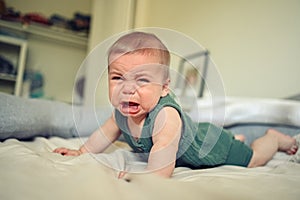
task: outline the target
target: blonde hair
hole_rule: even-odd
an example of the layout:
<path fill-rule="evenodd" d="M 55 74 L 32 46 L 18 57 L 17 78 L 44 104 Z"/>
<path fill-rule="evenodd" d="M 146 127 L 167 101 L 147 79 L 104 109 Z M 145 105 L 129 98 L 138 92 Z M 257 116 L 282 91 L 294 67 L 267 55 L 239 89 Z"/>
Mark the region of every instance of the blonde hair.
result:
<path fill-rule="evenodd" d="M 121 37 L 112 45 L 108 51 L 108 65 L 110 65 L 115 60 L 121 56 L 127 54 L 139 54 L 151 56 L 158 56 L 160 59 L 160 64 L 162 64 L 168 66 L 170 65 L 170 53 L 168 49 L 167 48 L 157 36 L 151 33 L 148 33 L 135 31 L 127 34 Z M 169 76 L 169 67 L 167 67 L 167 79 Z"/>

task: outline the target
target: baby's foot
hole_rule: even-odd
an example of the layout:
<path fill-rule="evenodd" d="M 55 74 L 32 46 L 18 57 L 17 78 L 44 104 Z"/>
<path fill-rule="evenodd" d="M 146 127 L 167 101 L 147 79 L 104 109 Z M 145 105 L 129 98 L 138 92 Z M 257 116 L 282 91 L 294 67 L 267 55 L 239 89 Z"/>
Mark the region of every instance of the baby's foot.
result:
<path fill-rule="evenodd" d="M 298 149 L 298 147 L 296 143 L 296 139 L 288 135 L 286 135 L 280 132 L 273 129 L 269 129 L 266 133 L 267 134 L 272 134 L 277 138 L 278 144 L 278 150 L 281 151 L 285 152 L 290 155 L 292 155 L 296 153 Z"/>
<path fill-rule="evenodd" d="M 242 141 L 240 142 L 245 142 L 245 136 L 241 134 L 237 134 L 233 136 L 235 137 L 234 138 L 237 140 Z"/>

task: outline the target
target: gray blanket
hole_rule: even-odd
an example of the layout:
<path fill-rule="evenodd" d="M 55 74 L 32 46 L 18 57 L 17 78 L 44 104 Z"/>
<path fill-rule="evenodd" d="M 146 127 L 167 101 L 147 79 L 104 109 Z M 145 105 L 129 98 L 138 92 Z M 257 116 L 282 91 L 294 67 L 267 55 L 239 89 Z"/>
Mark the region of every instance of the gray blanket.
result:
<path fill-rule="evenodd" d="M 80 106 L 73 106 L 66 103 L 55 101 L 36 99 L 30 99 L 13 96 L 4 93 L 0 93 L 0 141 L 9 138 L 26 139 L 30 139 L 37 136 L 41 136 L 45 137 L 56 136 L 67 138 L 81 136 L 88 136 L 107 119 L 111 112 L 111 108 L 107 107 L 100 108 L 95 111 L 93 109 Z"/>

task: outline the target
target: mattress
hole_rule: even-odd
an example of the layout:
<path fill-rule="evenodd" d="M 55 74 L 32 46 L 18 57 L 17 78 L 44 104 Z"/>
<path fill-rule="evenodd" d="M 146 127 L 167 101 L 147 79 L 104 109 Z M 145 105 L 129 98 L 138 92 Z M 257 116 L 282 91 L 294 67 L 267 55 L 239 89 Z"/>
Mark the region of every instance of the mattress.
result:
<path fill-rule="evenodd" d="M 0 103 L 1 107 L 0 118 L 0 163 L 1 167 L 0 176 L 0 199 L 108 199 L 220 199 L 262 199 L 295 200 L 300 198 L 300 151 L 291 157 L 279 151 L 266 166 L 251 169 L 237 166 L 222 166 L 208 169 L 194 170 L 182 167 L 176 168 L 171 179 L 166 179 L 142 172 L 146 164 L 134 156 L 127 144 L 119 140 L 102 154 L 86 154 L 76 157 L 67 157 L 51 152 L 58 147 L 79 148 L 86 140 L 90 132 L 99 126 L 111 112 L 110 108 L 99 108 L 96 112 L 58 102 L 28 100 L 0 94 Z M 266 129 L 274 126 L 296 138 L 299 145 L 300 103 L 295 101 L 274 99 L 240 98 L 233 97 L 212 103 L 210 99 L 199 99 L 193 110 L 189 114 L 196 121 L 207 121 L 227 127 L 235 133 L 245 133 L 248 145 L 257 137 L 263 134 Z M 118 173 L 125 170 L 130 172 L 122 179 L 118 179 Z"/>
<path fill-rule="evenodd" d="M 84 142 L 85 138 L 64 139 L 57 137 L 46 138 L 38 137 L 31 141 L 20 141 L 12 138 L 0 143 L 0 161 L 1 165 L 0 180 L 0 199 L 7 199 L 100 199 L 188 199 L 270 199 L 281 199 L 298 200 L 300 196 L 300 175 L 299 152 L 292 157 L 279 152 L 266 166 L 257 168 L 247 168 L 235 166 L 222 166 L 210 169 L 194 170 L 187 168 L 176 168 L 171 179 L 165 179 L 149 174 L 140 173 L 140 169 L 144 167 L 146 163 L 140 162 L 132 158 L 132 154 L 127 145 L 121 142 L 117 142 L 104 153 L 95 155 L 87 154 L 77 157 L 67 157 L 51 152 L 55 148 L 61 146 L 72 148 L 77 148 Z M 126 168 L 131 165 L 131 172 L 123 179 L 117 179 L 118 171 Z"/>

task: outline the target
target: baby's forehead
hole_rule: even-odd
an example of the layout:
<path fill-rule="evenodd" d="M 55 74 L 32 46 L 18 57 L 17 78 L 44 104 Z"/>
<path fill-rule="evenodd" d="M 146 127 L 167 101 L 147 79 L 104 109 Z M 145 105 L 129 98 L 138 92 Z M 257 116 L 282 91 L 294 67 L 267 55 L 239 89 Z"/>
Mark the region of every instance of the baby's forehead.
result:
<path fill-rule="evenodd" d="M 158 63 L 144 63 L 132 65 L 125 66 L 119 65 L 116 62 L 111 69 L 116 72 L 130 74 L 134 75 L 150 74 L 148 73 L 156 74 L 158 75 L 163 73 L 167 70 L 168 66 Z"/>
<path fill-rule="evenodd" d="M 167 64 L 168 64 L 168 60 L 164 55 L 164 53 L 160 50 L 162 49 L 138 49 L 133 51 L 127 52 L 113 52 L 108 56 L 109 64 L 110 64 L 123 57 L 139 57 L 148 58 L 145 60 L 145 63 L 150 60 L 154 63 Z"/>
<path fill-rule="evenodd" d="M 129 53 L 131 54 L 126 54 L 120 55 L 115 57 L 114 60 L 111 60 L 110 65 L 114 66 L 123 65 L 133 66 L 140 65 L 138 66 L 147 65 L 151 66 L 162 65 L 163 63 L 160 58 L 159 56 L 144 54 L 133 54 Z"/>
<path fill-rule="evenodd" d="M 140 73 L 147 72 L 158 72 L 162 70 L 164 70 L 168 67 L 167 66 L 159 63 L 145 63 L 143 64 L 137 65 L 133 68 L 128 71 L 133 72 Z"/>
<path fill-rule="evenodd" d="M 139 53 L 126 53 L 128 54 L 119 55 L 119 57 L 117 58 L 110 64 L 109 69 L 110 73 L 115 72 L 122 74 L 126 73 L 126 74 L 131 76 L 137 74 L 149 74 L 147 75 L 153 74 L 157 76 L 162 77 L 159 75 L 163 75 L 165 78 L 169 78 L 168 77 L 169 66 L 164 64 L 159 56 L 151 54 Z"/>

